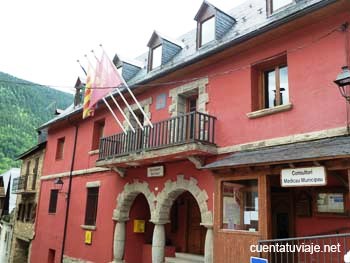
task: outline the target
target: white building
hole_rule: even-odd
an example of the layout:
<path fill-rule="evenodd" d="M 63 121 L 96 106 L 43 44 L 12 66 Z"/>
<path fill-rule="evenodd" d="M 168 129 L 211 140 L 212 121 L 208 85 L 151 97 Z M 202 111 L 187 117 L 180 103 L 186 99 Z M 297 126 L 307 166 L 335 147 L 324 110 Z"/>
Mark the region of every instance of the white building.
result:
<path fill-rule="evenodd" d="M 2 185 L 1 188 L 2 195 L 1 200 L 2 198 L 1 205 L 1 216 L 4 215 L 11 215 L 11 211 L 12 212 L 16 206 L 16 201 L 17 195 L 12 193 L 12 187 L 14 179 L 20 176 L 20 168 L 12 168 L 4 173 L 0 175 L 0 180 Z M 10 216 L 8 216 L 7 219 L 1 218 L 0 225 L 0 263 L 7 263 L 9 258 L 10 253 L 12 236 L 12 232 L 13 228 Z"/>

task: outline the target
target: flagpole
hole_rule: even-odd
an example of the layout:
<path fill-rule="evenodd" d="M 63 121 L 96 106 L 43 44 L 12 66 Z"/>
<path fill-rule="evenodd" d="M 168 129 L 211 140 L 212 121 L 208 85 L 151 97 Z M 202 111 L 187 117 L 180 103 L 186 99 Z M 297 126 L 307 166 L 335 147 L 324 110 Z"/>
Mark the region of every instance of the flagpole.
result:
<path fill-rule="evenodd" d="M 80 62 L 79 58 L 77 61 L 81 68 L 85 74 L 86 77 L 87 75 L 87 73 L 85 69 Z"/>
<path fill-rule="evenodd" d="M 114 71 L 119 75 L 124 85 L 133 99 L 144 116 L 147 122 L 150 124 L 151 128 L 153 128 L 153 125 L 145 112 L 132 92 L 129 88 L 127 84 L 122 76 L 121 77 L 118 71 L 117 71 L 114 64 L 112 63 Z M 101 43 L 100 46 L 103 52 L 106 53 Z M 119 92 L 119 88 L 118 91 L 122 98 L 124 98 L 120 91 Z M 136 120 L 139 118 L 135 118 Z M 125 100 L 124 101 L 125 103 Z"/>
<path fill-rule="evenodd" d="M 125 114 L 117 102 L 113 96 L 113 95 L 110 91 L 109 95 L 119 110 L 123 116 L 124 118 L 127 122 L 133 132 L 134 133 L 135 133 L 135 129 L 134 128 Z"/>
<path fill-rule="evenodd" d="M 140 122 L 138 118 L 135 114 L 131 107 L 128 103 L 125 98 L 121 92 L 119 88 L 117 88 L 117 91 L 121 97 L 123 101 L 126 105 L 136 121 L 138 125 L 139 125 L 142 130 L 144 130 L 144 128 L 142 124 Z"/>
<path fill-rule="evenodd" d="M 127 84 L 124 79 L 123 77 L 122 79 L 123 83 L 126 88 L 133 99 L 136 103 L 138 107 L 141 111 L 146 119 L 147 123 L 151 126 L 152 129 L 153 127 L 153 125 L 147 115 L 144 111 L 143 109 L 136 98 L 135 97 L 131 90 L 129 88 Z"/>
<path fill-rule="evenodd" d="M 107 102 L 105 98 L 103 97 L 102 99 L 107 107 L 110 111 L 116 121 L 122 129 L 125 135 L 126 134 L 127 134 L 126 130 L 125 129 L 122 124 L 121 124 L 119 120 L 113 111 L 110 106 Z"/>
<path fill-rule="evenodd" d="M 123 101 L 133 116 L 137 123 L 140 127 L 143 132 L 144 128 L 142 124 L 140 122 L 138 118 L 135 114 L 128 102 L 126 100 L 122 93 L 120 91 L 118 87 L 116 87 L 117 90 Z M 99 61 L 97 57 L 94 55 L 96 60 Z M 94 54 L 95 54 L 93 50 L 90 51 Z M 99 87 L 102 88 L 107 88 L 105 87 Z M 121 77 L 122 81 L 124 81 L 123 78 L 122 79 Z M 103 51 L 105 54 L 105 55 L 107 54 Z"/>
<path fill-rule="evenodd" d="M 128 134 L 127 133 L 125 129 L 121 123 L 118 118 L 113 111 L 110 106 L 105 99 L 104 97 L 103 100 L 105 104 L 118 124 L 124 133 L 124 134 Z M 87 60 L 90 66 L 92 67 L 91 63 L 88 58 L 86 54 L 85 57 Z M 85 73 L 85 70 L 84 71 Z"/>

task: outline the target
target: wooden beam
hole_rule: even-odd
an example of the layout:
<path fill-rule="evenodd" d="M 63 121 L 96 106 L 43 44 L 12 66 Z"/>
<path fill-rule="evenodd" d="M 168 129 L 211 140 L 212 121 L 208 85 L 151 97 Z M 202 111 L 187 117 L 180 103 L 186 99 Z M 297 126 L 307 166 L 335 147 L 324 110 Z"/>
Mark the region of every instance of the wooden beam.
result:
<path fill-rule="evenodd" d="M 321 163 L 318 161 L 313 161 L 313 164 L 316 166 L 321 166 Z"/>
<path fill-rule="evenodd" d="M 201 169 L 203 167 L 204 163 L 205 163 L 203 158 L 196 156 L 188 156 L 187 159 L 194 164 L 197 169 Z"/>
<path fill-rule="evenodd" d="M 290 163 L 288 164 L 290 168 L 295 168 L 295 165 L 292 163 Z"/>
<path fill-rule="evenodd" d="M 114 172 L 118 173 L 121 178 L 124 178 L 126 175 L 127 169 L 125 168 L 117 167 L 113 167 L 111 168 Z"/>

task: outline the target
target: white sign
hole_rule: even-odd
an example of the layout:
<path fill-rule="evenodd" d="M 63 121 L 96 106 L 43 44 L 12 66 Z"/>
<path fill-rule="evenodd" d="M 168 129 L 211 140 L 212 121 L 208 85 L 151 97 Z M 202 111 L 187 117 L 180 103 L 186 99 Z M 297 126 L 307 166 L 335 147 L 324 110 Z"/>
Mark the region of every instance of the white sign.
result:
<path fill-rule="evenodd" d="M 327 184 L 326 179 L 326 174 L 325 167 L 321 166 L 317 167 L 296 168 L 290 169 L 282 169 L 281 174 L 281 186 L 284 187 L 293 187 L 314 186 L 320 186 L 325 185 Z"/>
<path fill-rule="evenodd" d="M 148 167 L 147 170 L 147 177 L 160 177 L 164 176 L 164 166 L 154 166 L 152 167 Z"/>

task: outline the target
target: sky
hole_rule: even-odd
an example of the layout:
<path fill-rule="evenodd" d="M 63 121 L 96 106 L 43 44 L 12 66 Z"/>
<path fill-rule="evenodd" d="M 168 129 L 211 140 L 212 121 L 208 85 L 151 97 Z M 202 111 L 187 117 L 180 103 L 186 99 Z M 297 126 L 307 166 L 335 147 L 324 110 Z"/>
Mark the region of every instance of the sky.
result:
<path fill-rule="evenodd" d="M 84 74 L 77 62 L 78 58 L 85 67 L 86 63 L 85 54 L 91 55 L 91 50 L 95 50 L 96 54 L 101 53 L 100 43 L 111 59 L 117 54 L 122 57 L 132 59 L 147 51 L 147 44 L 154 30 L 158 31 L 170 37 L 175 38 L 195 28 L 196 24 L 194 17 L 202 4 L 202 0 L 47 0 L 2 0 L 0 4 L 0 71 L 40 84 L 50 86 L 68 92 L 73 92 L 73 87 L 78 76 L 83 78 Z M 227 11 L 244 2 L 246 0 L 208 0 L 222 10 Z"/>

